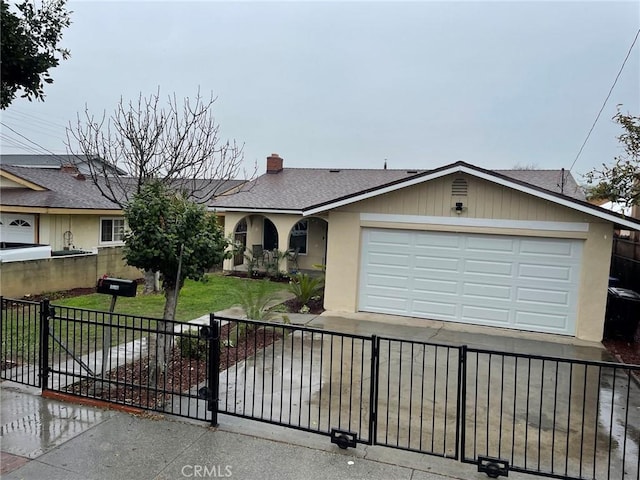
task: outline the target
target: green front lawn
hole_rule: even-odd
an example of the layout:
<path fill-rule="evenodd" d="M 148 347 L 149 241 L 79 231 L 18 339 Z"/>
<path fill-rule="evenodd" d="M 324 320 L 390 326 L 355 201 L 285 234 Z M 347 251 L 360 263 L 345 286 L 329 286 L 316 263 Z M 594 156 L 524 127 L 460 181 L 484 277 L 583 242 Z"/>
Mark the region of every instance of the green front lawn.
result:
<path fill-rule="evenodd" d="M 176 321 L 188 321 L 210 313 L 228 308 L 236 304 L 234 298 L 245 283 L 250 290 L 258 289 L 260 280 L 254 280 L 216 274 L 206 276 L 206 281 L 202 282 L 187 280 L 179 295 L 176 317 Z M 141 295 L 142 286 L 138 286 L 138 296 L 132 298 L 124 297 L 118 297 L 114 312 L 147 317 L 162 318 L 165 300 L 163 294 Z M 76 297 L 52 301 L 53 304 L 77 308 L 108 311 L 111 303 L 111 296 L 95 293 Z M 288 287 L 287 283 L 266 282 L 266 288 L 269 293 L 285 292 Z"/>

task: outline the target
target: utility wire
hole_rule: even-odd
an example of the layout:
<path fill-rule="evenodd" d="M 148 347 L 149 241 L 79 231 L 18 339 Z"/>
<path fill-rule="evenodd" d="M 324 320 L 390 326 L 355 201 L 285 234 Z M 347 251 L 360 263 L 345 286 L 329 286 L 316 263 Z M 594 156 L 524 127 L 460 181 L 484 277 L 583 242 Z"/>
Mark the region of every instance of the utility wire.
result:
<path fill-rule="evenodd" d="M 634 39 L 620 68 L 610 89 L 592 125 L 573 162 L 567 172 L 567 176 L 575 165 L 581 154 L 603 111 L 613 91 L 631 53 L 640 34 L 640 28 L 636 34 Z"/>
<path fill-rule="evenodd" d="M 15 133 L 17 135 L 26 140 L 30 143 L 36 146 L 42 150 L 49 153 L 50 154 L 55 158 L 59 159 L 63 164 L 66 160 L 65 159 L 47 149 L 36 142 L 23 135 L 11 127 L 2 122 L 0 122 L 0 126 L 1 125 Z"/>

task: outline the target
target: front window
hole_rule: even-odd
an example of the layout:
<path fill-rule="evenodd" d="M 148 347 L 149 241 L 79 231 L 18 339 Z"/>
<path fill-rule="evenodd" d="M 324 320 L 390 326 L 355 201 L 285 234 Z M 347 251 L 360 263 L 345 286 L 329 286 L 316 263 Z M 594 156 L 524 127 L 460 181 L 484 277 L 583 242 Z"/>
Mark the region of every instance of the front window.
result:
<path fill-rule="evenodd" d="M 123 218 L 101 218 L 101 243 L 113 243 L 122 242 L 124 239 L 124 226 L 125 222 Z"/>
<path fill-rule="evenodd" d="M 303 254 L 307 254 L 307 243 L 308 221 L 306 220 L 302 220 L 295 224 L 291 231 L 289 239 L 289 249 L 297 249 L 298 253 Z"/>

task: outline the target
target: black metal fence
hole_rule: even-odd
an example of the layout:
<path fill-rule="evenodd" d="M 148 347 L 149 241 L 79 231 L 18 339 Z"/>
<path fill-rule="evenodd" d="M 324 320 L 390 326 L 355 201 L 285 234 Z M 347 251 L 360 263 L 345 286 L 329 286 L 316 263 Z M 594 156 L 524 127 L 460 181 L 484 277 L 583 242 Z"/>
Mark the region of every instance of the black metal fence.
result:
<path fill-rule="evenodd" d="M 462 434 L 463 461 L 477 463 L 479 458 L 486 457 L 504 460 L 510 470 L 534 473 L 563 478 L 616 479 L 638 479 L 639 466 L 638 446 L 640 439 L 640 366 L 507 353 L 468 348 L 465 352 L 461 435 Z"/>
<path fill-rule="evenodd" d="M 331 436 L 341 446 L 367 443 L 462 460 L 494 475 L 512 470 L 559 478 L 639 480 L 640 408 L 640 366 L 509 353 L 375 336 L 363 336 L 291 325 L 210 316 L 202 325 L 58 306 L 40 303 L 3 299 L 0 319 L 2 378 L 85 397 L 188 417 L 217 424 L 218 412 Z"/>
<path fill-rule="evenodd" d="M 40 303 L 0 298 L 0 339 L 1 343 L 0 360 L 1 378 L 36 387 L 40 387 L 41 361 L 41 327 L 42 323 Z"/>

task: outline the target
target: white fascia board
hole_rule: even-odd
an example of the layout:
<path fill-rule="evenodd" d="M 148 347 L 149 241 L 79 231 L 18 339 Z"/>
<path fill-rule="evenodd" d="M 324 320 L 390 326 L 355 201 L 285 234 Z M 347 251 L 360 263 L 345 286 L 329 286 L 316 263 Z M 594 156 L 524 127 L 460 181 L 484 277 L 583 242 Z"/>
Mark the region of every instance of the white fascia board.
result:
<path fill-rule="evenodd" d="M 268 209 L 241 208 L 231 207 L 207 207 L 207 211 L 215 211 L 223 213 L 238 212 L 242 212 L 258 214 L 270 213 L 271 214 L 284 214 L 299 215 L 303 215 L 303 212 L 300 210 L 290 210 Z"/>
<path fill-rule="evenodd" d="M 589 232 L 589 224 L 582 222 L 533 221 L 521 220 L 457 217 L 446 217 L 411 215 L 383 214 L 360 213 L 360 221 L 402 223 L 457 226 L 466 227 L 486 227 L 516 229 L 523 229 L 552 231 Z"/>
<path fill-rule="evenodd" d="M 619 225 L 628 227 L 634 230 L 640 230 L 640 226 L 638 223 L 624 219 L 606 212 L 602 212 L 593 208 L 577 203 L 565 198 L 560 197 L 529 187 L 515 183 L 505 179 L 486 174 L 464 166 L 460 166 L 457 170 L 486 180 L 495 183 L 535 196 L 580 212 L 588 214 Z"/>
<path fill-rule="evenodd" d="M 303 216 L 308 216 L 381 195 L 403 188 L 418 184 L 455 173 L 464 173 L 535 196 L 549 201 L 602 219 L 635 230 L 640 230 L 640 224 L 577 203 L 569 199 L 563 198 L 492 175 L 487 174 L 463 165 L 459 165 L 450 168 L 415 178 L 386 187 L 359 195 L 307 210 L 302 212 Z"/>

